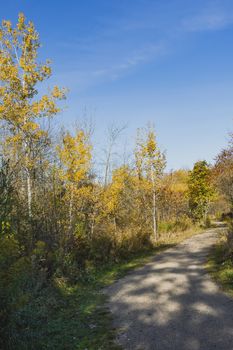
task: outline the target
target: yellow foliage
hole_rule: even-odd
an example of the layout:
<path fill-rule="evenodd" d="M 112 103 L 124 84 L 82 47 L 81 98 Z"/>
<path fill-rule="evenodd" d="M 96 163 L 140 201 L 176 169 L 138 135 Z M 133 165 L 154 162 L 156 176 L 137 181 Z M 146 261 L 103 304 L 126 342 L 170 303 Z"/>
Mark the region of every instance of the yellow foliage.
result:
<path fill-rule="evenodd" d="M 89 142 L 88 136 L 83 132 L 85 131 L 79 130 L 74 137 L 68 132 L 64 135 L 63 140 L 63 144 L 61 148 L 61 146 L 57 147 L 58 154 L 64 168 L 61 175 L 63 179 L 69 182 L 77 185 L 86 178 L 91 166 L 91 146 Z"/>
<path fill-rule="evenodd" d="M 148 130 L 144 130 L 140 129 L 138 131 L 136 146 L 135 152 L 136 168 L 137 173 L 139 178 L 142 179 L 142 177 L 147 177 L 149 181 L 154 182 L 160 177 L 162 173 L 165 166 L 165 156 L 160 150 L 157 144 L 155 132 L 153 128 L 149 127 Z"/>
<path fill-rule="evenodd" d="M 103 193 L 103 199 L 102 199 L 105 204 L 104 206 L 106 211 L 105 215 L 106 214 L 114 214 L 120 204 L 121 197 L 123 194 L 126 186 L 129 186 L 129 184 L 133 185 L 135 183 L 135 179 L 132 175 L 130 169 L 126 166 L 122 166 L 114 171 L 112 175 L 112 181 L 111 183 L 106 189 Z"/>
<path fill-rule="evenodd" d="M 43 96 L 36 101 L 37 89 L 37 84 L 50 77 L 51 73 L 50 61 L 47 61 L 43 64 L 37 62 L 38 48 L 40 47 L 39 36 L 34 27 L 32 22 L 26 22 L 26 18 L 23 14 L 19 14 L 18 21 L 14 29 L 10 21 L 3 21 L 0 30 L 1 47 L 0 50 L 0 67 L 1 65 L 0 76 L 1 85 L 0 92 L 0 118 L 8 128 L 12 137 L 12 143 L 20 140 L 24 145 L 25 153 L 28 144 L 34 142 L 39 141 L 44 135 L 41 131 L 36 119 L 46 117 L 51 117 L 61 110 L 57 105 L 56 101 L 64 98 L 65 91 L 55 86 L 51 93 Z"/>

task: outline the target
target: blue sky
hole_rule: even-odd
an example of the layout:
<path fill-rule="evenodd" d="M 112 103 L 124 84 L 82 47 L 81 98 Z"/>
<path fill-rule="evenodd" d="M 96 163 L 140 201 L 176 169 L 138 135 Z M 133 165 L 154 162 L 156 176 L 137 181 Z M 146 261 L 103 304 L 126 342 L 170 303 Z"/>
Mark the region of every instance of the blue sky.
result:
<path fill-rule="evenodd" d="M 25 0 L 1 1 L 1 18 L 16 20 L 18 12 L 22 12 L 35 23 L 43 45 L 40 56 L 52 59 L 54 76 L 49 84 L 56 83 L 69 89 L 66 107 L 60 118 L 60 122 L 69 126 L 77 119 L 83 118 L 85 114 L 93 118 L 95 126 L 95 140 L 100 150 L 105 144 L 105 129 L 113 122 L 119 125 L 127 124 L 127 128 L 121 138 L 120 144 L 132 148 L 136 128 L 146 125 L 148 121 L 155 123 L 159 144 L 167 153 L 168 168 L 191 167 L 194 162 L 202 158 L 212 162 L 214 157 L 227 144 L 227 133 L 233 130 L 233 0 L 61 0 L 39 1 Z"/>

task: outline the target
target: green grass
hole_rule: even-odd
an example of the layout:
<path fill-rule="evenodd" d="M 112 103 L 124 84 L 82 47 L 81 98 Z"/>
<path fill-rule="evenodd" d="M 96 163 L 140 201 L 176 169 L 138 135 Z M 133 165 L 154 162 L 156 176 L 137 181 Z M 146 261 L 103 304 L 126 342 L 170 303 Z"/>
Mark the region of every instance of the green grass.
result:
<path fill-rule="evenodd" d="M 136 255 L 132 256 L 126 261 L 106 266 L 99 269 L 93 269 L 83 277 L 86 277 L 74 285 L 69 284 L 64 278 L 55 278 L 50 286 L 46 289 L 22 310 L 11 325 L 11 345 L 9 349 L 20 350 L 42 349 L 71 350 L 116 350 L 121 348 L 114 343 L 115 335 L 115 331 L 111 326 L 111 316 L 106 307 L 106 299 L 101 290 L 123 276 L 130 270 L 143 265 L 151 260 L 154 255 L 197 233 L 197 229 L 178 234 L 174 234 L 169 237 L 165 237 L 155 248 Z"/>
<path fill-rule="evenodd" d="M 107 266 L 97 271 L 92 271 L 89 275 L 86 282 L 79 283 L 74 286 L 70 286 L 67 282 L 58 279 L 55 283 L 57 284 L 56 288 L 59 292 L 59 299 L 64 303 L 63 307 L 56 312 L 48 321 L 47 328 L 47 335 L 44 334 L 43 338 L 44 340 L 43 349 L 77 349 L 82 350 L 86 349 L 91 350 L 116 350 L 121 348 L 114 343 L 115 333 L 111 326 L 111 316 L 105 305 L 106 301 L 106 297 L 101 293 L 101 289 L 111 284 L 117 279 L 122 277 L 130 270 L 140 266 L 149 261 L 154 254 L 168 247 L 168 245 L 162 245 L 152 250 L 142 253 L 124 262 Z"/>
<path fill-rule="evenodd" d="M 50 285 L 31 298 L 27 304 L 18 311 L 11 318 L 8 330 L 8 339 L 11 342 L 3 346 L 4 350 L 8 349 L 21 350 L 39 350 L 43 349 L 70 350 L 116 350 L 120 348 L 114 343 L 115 333 L 111 326 L 111 316 L 106 307 L 106 298 L 100 290 L 109 285 L 132 269 L 142 265 L 149 261 L 154 254 L 170 246 L 162 244 L 154 249 L 136 255 L 123 262 L 117 264 L 113 264 L 97 269 L 92 268 L 80 281 L 73 285 L 63 278 L 54 278 Z"/>
<path fill-rule="evenodd" d="M 208 260 L 207 267 L 212 277 L 220 287 L 220 288 L 228 294 L 232 296 L 233 296 L 233 264 L 232 259 L 228 256 L 226 254 L 226 247 L 223 241 L 220 240 L 217 244 L 212 250 Z"/>

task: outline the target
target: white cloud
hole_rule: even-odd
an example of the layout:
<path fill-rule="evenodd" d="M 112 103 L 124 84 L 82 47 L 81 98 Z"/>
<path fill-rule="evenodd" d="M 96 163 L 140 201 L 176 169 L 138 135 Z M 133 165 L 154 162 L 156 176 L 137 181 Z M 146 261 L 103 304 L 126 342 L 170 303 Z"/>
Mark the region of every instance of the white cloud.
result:
<path fill-rule="evenodd" d="M 137 51 L 131 55 L 127 58 L 124 58 L 122 61 L 111 66 L 103 69 L 99 69 L 95 71 L 94 72 L 94 76 L 99 77 L 107 77 L 111 79 L 115 79 L 117 78 L 131 69 L 139 65 L 150 61 L 155 59 L 159 56 L 165 53 L 166 51 L 165 45 L 161 44 L 156 44 L 158 45 L 151 44 Z"/>
<path fill-rule="evenodd" d="M 74 50 L 79 52 L 80 57 L 77 63 L 78 69 L 70 68 L 61 74 L 65 85 L 70 86 L 71 90 L 84 90 L 102 83 L 119 79 L 123 77 L 136 68 L 156 60 L 157 58 L 174 50 L 174 44 L 179 38 L 181 33 L 185 32 L 187 33 L 220 30 L 232 24 L 233 24 L 233 17 L 232 6 L 227 13 L 226 7 L 211 7 L 199 9 L 200 12 L 190 17 L 183 20 L 178 19 L 167 28 L 158 33 L 155 29 L 157 25 L 159 26 L 156 21 L 152 21 L 155 12 L 151 11 L 151 17 L 146 13 L 146 20 L 143 14 L 141 21 L 125 20 L 119 21 L 113 24 L 109 22 L 105 23 L 104 30 L 97 35 L 91 36 L 80 41 L 69 43 Z M 148 44 L 146 44 L 142 35 L 136 35 L 138 30 L 142 30 L 144 36 Z M 131 31 L 136 31 L 133 37 Z M 154 43 L 155 37 L 158 42 Z M 130 29 L 129 34 L 126 29 Z"/>
<path fill-rule="evenodd" d="M 63 85 L 68 85 L 71 90 L 78 88 L 78 90 L 82 90 L 106 81 L 113 81 L 118 79 L 126 74 L 131 70 L 141 65 L 154 60 L 167 52 L 165 44 L 150 44 L 136 51 L 130 55 L 123 57 L 120 62 L 115 59 L 114 63 L 110 64 L 105 63 L 94 69 L 88 68 L 81 70 L 73 70 L 64 72 L 56 77 L 63 82 Z"/>
<path fill-rule="evenodd" d="M 213 12 L 201 14 L 185 20 L 184 22 L 183 20 L 183 28 L 187 31 L 191 31 L 195 32 L 198 31 L 219 30 L 224 28 L 229 25 L 233 23 L 233 13 L 224 13 L 220 11 L 219 12 L 215 11 L 217 12 Z"/>

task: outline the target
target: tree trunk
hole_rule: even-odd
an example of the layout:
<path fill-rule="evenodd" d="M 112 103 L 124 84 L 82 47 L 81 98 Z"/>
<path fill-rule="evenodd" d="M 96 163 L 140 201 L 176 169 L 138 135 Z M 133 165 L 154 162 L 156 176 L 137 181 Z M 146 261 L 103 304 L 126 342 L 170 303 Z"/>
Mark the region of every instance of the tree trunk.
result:
<path fill-rule="evenodd" d="M 26 178 L 27 186 L 27 192 L 28 208 L 28 212 L 29 218 L 32 218 L 32 191 L 31 180 L 30 173 L 29 169 L 26 169 L 26 176 L 27 180 Z"/>
<path fill-rule="evenodd" d="M 154 174 L 153 169 L 151 169 L 151 173 L 152 191 L 153 191 L 152 198 L 152 216 L 153 234 L 154 238 L 157 242 L 158 238 L 157 226 L 156 209 L 156 193 L 155 182 L 155 178 Z"/>
<path fill-rule="evenodd" d="M 156 194 L 154 190 L 153 191 L 153 195 L 152 212 L 153 228 L 153 234 L 156 241 L 158 240 L 157 224 L 156 215 Z"/>
<path fill-rule="evenodd" d="M 73 214 L 73 192 L 74 188 L 73 190 L 73 185 L 71 185 L 71 194 L 70 198 L 69 213 L 69 232 L 71 233 L 72 228 Z"/>
<path fill-rule="evenodd" d="M 104 186 L 106 189 L 108 182 L 109 170 L 110 166 L 111 152 L 111 146 L 110 149 L 109 149 L 106 161 L 105 171 L 104 182 Z"/>

